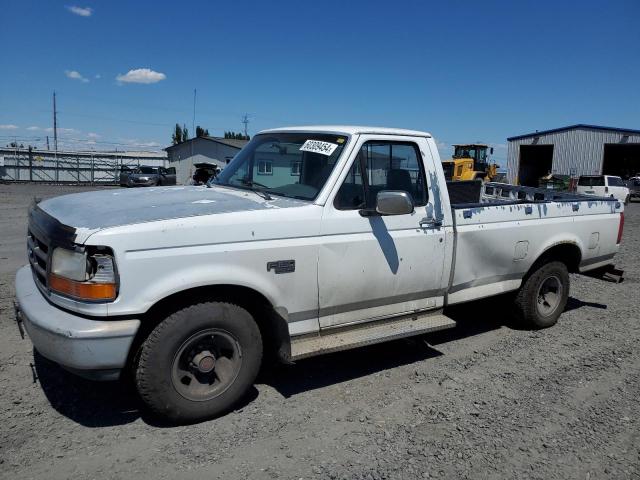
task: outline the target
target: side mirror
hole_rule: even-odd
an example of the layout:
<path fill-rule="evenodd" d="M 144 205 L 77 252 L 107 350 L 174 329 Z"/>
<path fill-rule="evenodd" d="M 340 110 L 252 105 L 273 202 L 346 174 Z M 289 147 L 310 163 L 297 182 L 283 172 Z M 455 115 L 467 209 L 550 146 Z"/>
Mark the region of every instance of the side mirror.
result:
<path fill-rule="evenodd" d="M 409 193 L 405 191 L 384 190 L 377 193 L 376 204 L 376 212 L 381 215 L 398 215 L 409 214 L 414 211 L 414 206 L 413 201 Z"/>
<path fill-rule="evenodd" d="M 490 149 L 490 153 L 492 156 L 494 152 L 494 148 L 492 146 Z"/>

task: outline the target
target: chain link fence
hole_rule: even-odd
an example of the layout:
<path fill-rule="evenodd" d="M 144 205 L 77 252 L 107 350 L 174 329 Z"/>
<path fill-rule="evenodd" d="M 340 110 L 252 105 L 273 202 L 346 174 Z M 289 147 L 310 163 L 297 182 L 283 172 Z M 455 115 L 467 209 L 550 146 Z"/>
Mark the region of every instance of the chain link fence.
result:
<path fill-rule="evenodd" d="M 41 151 L 21 149 L 0 149 L 0 179 L 5 182 L 40 182 L 53 183 L 119 185 L 120 171 L 125 167 L 134 168 L 141 165 L 156 166 L 166 166 L 167 159 L 161 154 L 156 155 L 142 154 L 141 155 L 97 152 L 90 153 L 84 152 L 61 152 Z"/>

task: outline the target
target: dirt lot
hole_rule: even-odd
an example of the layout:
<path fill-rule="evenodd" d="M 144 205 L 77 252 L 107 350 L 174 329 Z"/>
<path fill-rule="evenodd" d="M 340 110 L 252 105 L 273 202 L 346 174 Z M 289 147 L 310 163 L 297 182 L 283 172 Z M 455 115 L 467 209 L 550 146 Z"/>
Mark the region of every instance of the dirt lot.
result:
<path fill-rule="evenodd" d="M 134 393 L 121 383 L 98 384 L 78 379 L 35 354 L 29 340 L 20 340 L 12 309 L 14 272 L 25 260 L 26 209 L 33 196 L 48 197 L 80 189 L 71 187 L 0 184 L 0 478 L 122 478 L 132 475 L 141 478 L 343 478 L 347 479 L 412 478 L 640 478 L 640 334 L 638 301 L 640 268 L 640 204 L 629 205 L 623 246 L 616 263 L 626 271 L 626 281 L 617 285 L 574 275 L 568 308 L 555 328 L 535 332 L 519 330 L 512 324 L 501 301 L 479 302 L 450 312 L 460 323 L 455 330 L 302 361 L 293 366 L 279 366 L 263 373 L 255 390 L 240 409 L 220 419 L 184 427 L 167 427 L 144 415 Z"/>

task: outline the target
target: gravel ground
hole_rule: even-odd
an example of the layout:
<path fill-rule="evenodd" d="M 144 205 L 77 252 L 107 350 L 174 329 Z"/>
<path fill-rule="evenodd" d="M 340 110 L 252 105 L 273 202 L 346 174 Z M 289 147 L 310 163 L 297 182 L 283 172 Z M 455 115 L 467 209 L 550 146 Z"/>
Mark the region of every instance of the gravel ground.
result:
<path fill-rule="evenodd" d="M 243 479 L 282 478 L 408 479 L 419 478 L 640 478 L 640 375 L 638 285 L 640 262 L 640 204 L 629 205 L 623 246 L 615 262 L 626 271 L 626 280 L 620 285 L 574 275 L 568 308 L 554 328 L 536 332 L 517 329 L 510 320 L 501 299 L 479 302 L 448 312 L 458 320 L 457 329 L 302 361 L 293 366 L 278 366 L 263 372 L 255 389 L 242 407 L 223 418 L 185 427 L 167 427 L 146 416 L 132 390 L 122 383 L 98 384 L 76 378 L 35 354 L 29 341 L 19 339 L 12 309 L 14 272 L 25 260 L 26 208 L 33 196 L 47 197 L 80 190 L 74 187 L 0 185 L 0 450 L 0 478 L 64 478 L 197 478 Z"/>

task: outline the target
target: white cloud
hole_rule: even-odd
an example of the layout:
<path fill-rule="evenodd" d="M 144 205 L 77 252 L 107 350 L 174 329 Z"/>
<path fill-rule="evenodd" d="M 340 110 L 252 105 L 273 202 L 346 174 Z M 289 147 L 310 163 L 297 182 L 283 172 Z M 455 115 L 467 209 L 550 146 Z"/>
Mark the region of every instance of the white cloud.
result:
<path fill-rule="evenodd" d="M 96 74 L 95 77 L 95 79 L 100 79 L 101 77 L 101 75 L 100 74 Z"/>
<path fill-rule="evenodd" d="M 19 128 L 18 126 L 11 124 L 0 124 L 0 130 L 14 130 Z"/>
<path fill-rule="evenodd" d="M 71 79 L 78 80 L 84 83 L 88 83 L 89 79 L 81 75 L 78 71 L 72 70 L 71 71 L 67 70 L 66 69 L 65 74 L 66 76 Z"/>
<path fill-rule="evenodd" d="M 132 69 L 124 75 L 120 74 L 115 79 L 120 83 L 128 83 L 151 84 L 159 82 L 166 79 L 166 74 L 154 71 L 148 68 Z"/>
<path fill-rule="evenodd" d="M 87 135 L 87 137 L 91 139 L 95 139 L 100 138 L 100 135 L 97 134 L 93 132 L 89 132 Z"/>
<path fill-rule="evenodd" d="M 27 127 L 27 130 L 32 131 L 36 131 L 40 130 L 40 127 L 36 126 L 31 126 Z"/>
<path fill-rule="evenodd" d="M 57 130 L 59 134 L 68 134 L 79 133 L 79 130 L 72 128 L 58 128 Z M 43 130 L 48 133 L 52 133 L 53 132 L 53 128 L 52 127 L 48 127 Z"/>
<path fill-rule="evenodd" d="M 66 6 L 67 10 L 78 16 L 87 17 L 91 16 L 93 13 L 93 9 L 89 7 L 70 6 Z"/>
<path fill-rule="evenodd" d="M 117 140 L 122 143 L 126 144 L 129 148 L 145 148 L 149 149 L 158 148 L 162 146 L 159 142 L 153 141 L 142 140 L 135 138 L 118 138 Z"/>

